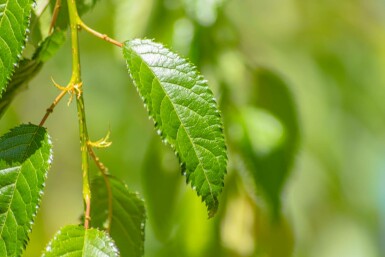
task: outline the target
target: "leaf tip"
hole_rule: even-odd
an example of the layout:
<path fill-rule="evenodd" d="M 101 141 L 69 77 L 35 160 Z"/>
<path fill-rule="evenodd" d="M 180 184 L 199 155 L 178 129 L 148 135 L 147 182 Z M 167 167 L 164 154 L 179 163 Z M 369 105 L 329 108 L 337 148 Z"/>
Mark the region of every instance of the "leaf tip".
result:
<path fill-rule="evenodd" d="M 208 218 L 210 219 L 214 217 L 218 210 L 219 204 L 219 202 L 217 198 L 215 196 L 210 202 L 206 202 L 207 209 L 208 213 Z"/>

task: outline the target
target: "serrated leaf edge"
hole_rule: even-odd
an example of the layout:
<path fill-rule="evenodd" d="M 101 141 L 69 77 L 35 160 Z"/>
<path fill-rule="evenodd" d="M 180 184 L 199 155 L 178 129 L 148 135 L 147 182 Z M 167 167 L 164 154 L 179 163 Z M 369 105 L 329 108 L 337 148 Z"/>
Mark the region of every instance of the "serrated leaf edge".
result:
<path fill-rule="evenodd" d="M 24 49 L 27 42 L 27 39 L 30 32 L 29 28 L 31 19 L 32 11 L 35 7 L 35 0 L 33 0 L 31 4 L 31 8 L 29 14 L 30 15 L 27 15 L 25 23 L 23 24 L 26 28 L 24 32 L 24 38 L 21 45 L 20 49 L 18 49 L 18 54 L 16 55 L 16 59 L 12 66 L 11 72 L 10 72 L 6 78 L 6 82 L 3 88 L 0 88 L 0 100 L 2 97 L 2 95 L 5 90 L 6 92 L 7 87 L 10 82 L 15 71 L 15 69 L 19 64 L 20 60 L 22 60 L 22 53 Z M 10 1 L 12 0 L 8 0 Z"/>
<path fill-rule="evenodd" d="M 200 73 L 196 66 L 192 63 L 186 58 L 181 58 L 178 54 L 171 51 L 161 44 L 157 43 L 150 39 L 134 39 L 125 42 L 125 44 L 137 43 L 137 42 L 141 44 L 144 43 L 150 44 L 161 49 L 164 49 L 168 51 L 168 53 L 184 61 L 183 65 L 188 65 L 192 68 L 190 69 L 198 75 L 195 79 L 197 84 L 201 85 L 205 84 L 207 86 L 207 90 L 206 92 L 212 96 L 211 101 L 209 103 L 211 107 L 216 109 L 216 118 L 218 118 L 218 123 L 216 127 L 221 131 L 221 140 L 225 142 L 223 123 L 217 103 L 212 92 L 208 87 L 207 81 Z M 155 128 L 157 133 L 162 139 L 163 143 L 170 146 L 173 150 L 179 161 L 182 173 L 182 175 L 186 176 L 186 169 L 185 164 L 180 158 L 179 154 L 176 150 L 176 147 L 168 142 L 167 138 L 164 136 L 163 129 L 156 121 L 154 116 L 147 104 L 147 99 L 140 93 L 139 88 L 131 72 L 129 65 L 127 63 L 127 67 L 129 71 L 129 75 L 144 103 L 144 106 L 146 109 L 150 118 L 154 121 Z M 219 195 L 224 185 L 224 176 L 227 172 L 226 169 L 221 179 L 222 182 L 220 191 L 216 194 L 213 193 L 212 187 L 207 177 L 207 173 L 208 172 L 204 171 L 205 178 L 210 189 L 210 194 L 213 199 L 215 203 L 214 210 L 210 210 L 211 208 L 205 200 L 204 196 L 197 191 L 197 193 L 201 198 L 202 202 L 204 202 L 209 210 L 209 217 L 213 217 L 215 215 L 218 204 L 218 200 L 217 195 Z M 227 167 L 227 161 L 228 161 L 226 144 L 224 142 L 224 147 L 222 151 L 225 158 L 224 160 Z M 191 185 L 191 186 L 195 192 L 195 186 L 192 179 L 191 181 L 188 176 L 186 179 L 186 183 Z M 202 167 L 200 160 L 194 148 L 194 154 Z M 149 69 L 155 79 L 157 77 L 151 69 Z M 192 141 L 190 136 L 186 133 L 192 145 Z M 180 119 L 178 115 L 178 118 L 181 124 L 183 124 Z M 165 94 L 169 99 L 169 97 L 165 92 Z M 147 62 L 146 64 L 151 67 Z"/>
<path fill-rule="evenodd" d="M 37 199 L 38 203 L 32 214 L 32 218 L 30 221 L 30 225 L 31 225 L 27 230 L 27 234 L 30 234 L 32 230 L 32 226 L 35 220 L 37 213 L 40 208 L 40 205 L 43 194 L 44 194 L 45 182 L 43 182 L 42 187 L 42 188 L 39 192 L 38 197 Z M 48 166 L 45 172 L 44 173 L 44 181 L 47 179 L 48 173 L 49 170 L 53 159 L 53 153 L 51 137 L 50 136 L 47 132 L 46 128 L 44 128 L 46 132 L 45 134 L 47 137 L 47 142 L 50 147 L 50 149 L 49 156 L 47 162 Z M 5 134 L 0 137 L 0 141 L 2 139 L 4 135 L 11 133 L 20 127 L 27 124 L 22 124 L 19 126 L 15 127 L 11 129 Z M 4 222 L 6 222 L 8 216 L 10 211 L 12 201 L 11 199 L 10 202 L 6 212 L 7 213 L 5 217 Z M 27 241 L 23 242 L 24 244 L 19 249 L 21 253 L 25 248 L 29 240 L 29 237 L 27 237 Z M 17 165 L 13 167 L 7 168 L 10 169 L 17 169 L 21 168 L 24 164 L 25 160 L 19 165 Z M 15 186 L 16 187 L 17 182 L 21 173 L 22 172 L 19 172 L 15 181 L 16 181 Z M 35 135 L 31 138 L 34 138 L 37 132 L 41 127 L 36 126 L 36 130 Z M 4 223 L 0 232 L 0 236 L 3 232 L 4 226 Z M 12 199 L 14 198 L 14 195 L 16 191 L 14 189 Z M 31 140 L 30 144 L 31 144 L 33 140 Z M 33 124 L 29 124 L 27 125 L 31 125 Z"/>

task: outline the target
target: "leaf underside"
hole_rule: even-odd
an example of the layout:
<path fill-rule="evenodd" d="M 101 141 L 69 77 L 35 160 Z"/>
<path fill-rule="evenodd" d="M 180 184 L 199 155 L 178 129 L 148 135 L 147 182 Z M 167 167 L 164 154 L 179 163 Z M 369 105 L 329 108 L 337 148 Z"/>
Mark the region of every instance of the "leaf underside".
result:
<path fill-rule="evenodd" d="M 41 196 L 44 188 L 44 183 L 51 160 L 51 146 L 49 138 L 44 128 L 29 124 L 20 126 L 15 128 L 0 138 L 0 256 L 20 256 L 28 241 L 28 233 L 30 232 L 40 201 Z"/>
<path fill-rule="evenodd" d="M 79 257 L 118 257 L 119 254 L 112 239 L 104 232 L 96 229 L 89 229 L 85 230 L 83 226 L 69 225 L 59 230 L 46 248 L 44 254 L 43 252 L 42 257 L 60 257 L 64 256 Z"/>
<path fill-rule="evenodd" d="M 125 42 L 123 51 L 128 67 L 129 72 L 135 84 L 147 107 L 150 116 L 154 119 L 155 125 L 164 141 L 171 145 L 178 157 L 182 168 L 182 173 L 186 175 L 186 180 L 203 200 L 208 208 L 209 218 L 216 213 L 218 206 L 218 198 L 223 186 L 223 182 L 226 171 L 227 158 L 221 118 L 213 94 L 208 87 L 207 83 L 192 64 L 162 46 L 149 40 L 136 40 Z"/>
<path fill-rule="evenodd" d="M 21 55 L 25 42 L 31 13 L 33 0 L 0 0 L 0 72 L 0 98 L 1 100 L 2 93 L 6 88 L 8 82 Z"/>
<path fill-rule="evenodd" d="M 109 176 L 108 179 L 112 194 L 112 218 L 110 230 L 110 234 L 119 250 L 121 256 L 126 256 L 139 257 L 144 255 L 144 240 L 146 213 L 143 200 L 139 198 L 138 194 L 131 192 L 125 184 L 116 178 Z M 91 200 L 91 226 L 101 229 L 105 229 L 105 226 L 108 222 L 108 218 L 109 204 L 107 186 L 103 177 L 97 177 L 92 181 L 91 186 L 92 197 Z"/>

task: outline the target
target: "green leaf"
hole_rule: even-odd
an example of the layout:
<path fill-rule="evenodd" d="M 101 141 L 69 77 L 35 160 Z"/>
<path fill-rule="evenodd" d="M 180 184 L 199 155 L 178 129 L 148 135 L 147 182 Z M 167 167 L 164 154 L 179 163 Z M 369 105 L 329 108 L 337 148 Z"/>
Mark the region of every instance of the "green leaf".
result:
<path fill-rule="evenodd" d="M 109 207 L 109 196 L 107 186 L 111 189 L 112 211 L 112 218 L 110 228 L 110 234 L 117 246 L 122 256 L 126 256 L 139 257 L 144 255 L 144 234 L 146 214 L 143 200 L 139 198 L 138 194 L 131 192 L 125 184 L 116 178 L 108 176 L 108 186 L 103 177 L 98 177 L 93 180 L 91 184 L 91 191 L 92 195 L 91 202 L 91 226 L 96 227 L 103 230 L 108 223 Z"/>
<path fill-rule="evenodd" d="M 260 68 L 256 70 L 255 77 L 258 88 L 258 92 L 256 101 L 257 105 L 269 111 L 279 119 L 283 123 L 287 130 L 290 137 L 287 138 L 288 142 L 285 147 L 287 154 L 291 156 L 290 164 L 292 163 L 294 154 L 295 154 L 299 144 L 300 136 L 300 127 L 297 108 L 295 99 L 288 84 L 275 72 L 265 68 Z"/>
<path fill-rule="evenodd" d="M 43 66 L 43 62 L 45 62 L 49 60 L 65 42 L 65 36 L 64 32 L 57 30 L 42 42 L 36 50 L 31 60 L 29 59 L 25 59 L 21 60 L 12 77 L 9 83 L 6 91 L 0 101 L 0 119 L 3 114 L 14 98 L 19 92 L 25 89 L 30 81 L 36 76 Z"/>
<path fill-rule="evenodd" d="M 226 171 L 227 158 L 221 118 L 213 94 L 208 87 L 207 83 L 192 64 L 162 46 L 149 40 L 136 40 L 125 42 L 123 52 L 132 78 L 147 107 L 150 116 L 154 119 L 156 127 L 163 140 L 171 145 L 176 152 L 182 167 L 182 173 L 186 175 L 187 183 L 191 182 L 192 187 L 207 205 L 209 217 L 215 216 L 218 206 L 218 198 L 223 187 L 223 182 Z"/>
<path fill-rule="evenodd" d="M 69 225 L 59 230 L 50 242 L 43 253 L 42 257 L 57 257 L 61 256 L 82 257 L 118 257 L 119 253 L 112 240 L 105 232 L 94 229 L 89 229 L 85 230 L 83 226 Z"/>
<path fill-rule="evenodd" d="M 66 37 L 65 32 L 60 30 L 55 30 L 55 31 L 41 42 L 35 52 L 32 58 L 34 60 L 45 62 L 47 61 L 54 56 L 61 46 L 65 43 Z"/>
<path fill-rule="evenodd" d="M 48 134 L 44 128 L 31 124 L 18 126 L 0 138 L 0 256 L 20 256 L 28 241 L 28 235 L 31 229 L 40 201 L 44 186 L 45 181 L 52 157 L 51 150 L 51 145 Z"/>
<path fill-rule="evenodd" d="M 28 26 L 32 8 L 33 0 L 0 0 L 0 76 L 0 98 L 1 100 L 2 93 L 6 88 L 8 82 L 20 57 L 25 44 L 27 33 L 27 28 Z"/>
<path fill-rule="evenodd" d="M 242 137 L 239 142 L 239 151 L 250 170 L 256 184 L 261 190 L 270 204 L 272 208 L 274 216 L 279 216 L 281 205 L 281 195 L 285 182 L 289 176 L 298 147 L 300 133 L 296 107 L 294 98 L 286 82 L 281 79 L 278 75 L 269 70 L 260 68 L 256 71 L 255 76 L 258 93 L 252 100 L 251 105 L 239 110 L 238 121 L 242 128 Z"/>

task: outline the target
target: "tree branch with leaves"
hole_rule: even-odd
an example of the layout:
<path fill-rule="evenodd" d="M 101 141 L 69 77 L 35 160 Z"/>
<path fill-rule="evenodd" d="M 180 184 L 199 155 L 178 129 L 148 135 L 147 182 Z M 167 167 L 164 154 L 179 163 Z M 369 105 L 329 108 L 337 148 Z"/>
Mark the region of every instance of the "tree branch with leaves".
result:
<path fill-rule="evenodd" d="M 199 73 L 194 65 L 163 46 L 150 40 L 134 39 L 121 43 L 87 26 L 80 18 L 80 14 L 87 10 L 86 4 L 81 1 L 72 0 L 51 2 L 53 12 L 48 35 L 37 46 L 32 58 L 23 58 L 23 50 L 30 31 L 30 21 L 35 1 L 3 0 L 0 4 L 0 109 L 3 113 L 14 97 L 17 89 L 38 73 L 38 68 L 48 60 L 64 42 L 64 31 L 69 27 L 71 39 L 72 71 L 70 80 L 65 87 L 54 83 L 61 91 L 47 110 L 39 125 L 20 125 L 0 138 L 0 256 L 20 256 L 26 246 L 41 198 L 52 157 L 52 145 L 47 132 L 43 125 L 66 94 L 70 94 L 69 104 L 75 98 L 78 117 L 82 166 L 84 213 L 84 226 L 70 225 L 61 229 L 47 247 L 42 256 L 62 256 L 77 250 L 83 256 L 144 256 L 144 233 L 146 214 L 143 200 L 136 193 L 132 193 L 124 182 L 110 174 L 105 166 L 95 154 L 93 147 L 109 147 L 108 138 L 93 142 L 89 139 L 83 93 L 88 90 L 81 78 L 81 63 L 78 33 L 83 30 L 122 49 L 122 54 L 127 64 L 129 74 L 143 100 L 149 115 L 154 121 L 156 131 L 165 143 L 173 149 L 179 160 L 182 174 L 186 176 L 186 180 L 206 204 L 209 217 L 213 217 L 217 211 L 226 171 L 227 157 L 222 120 L 213 94 L 209 88 L 207 82 Z M 92 158 L 102 175 L 90 181 L 89 162 Z"/>

